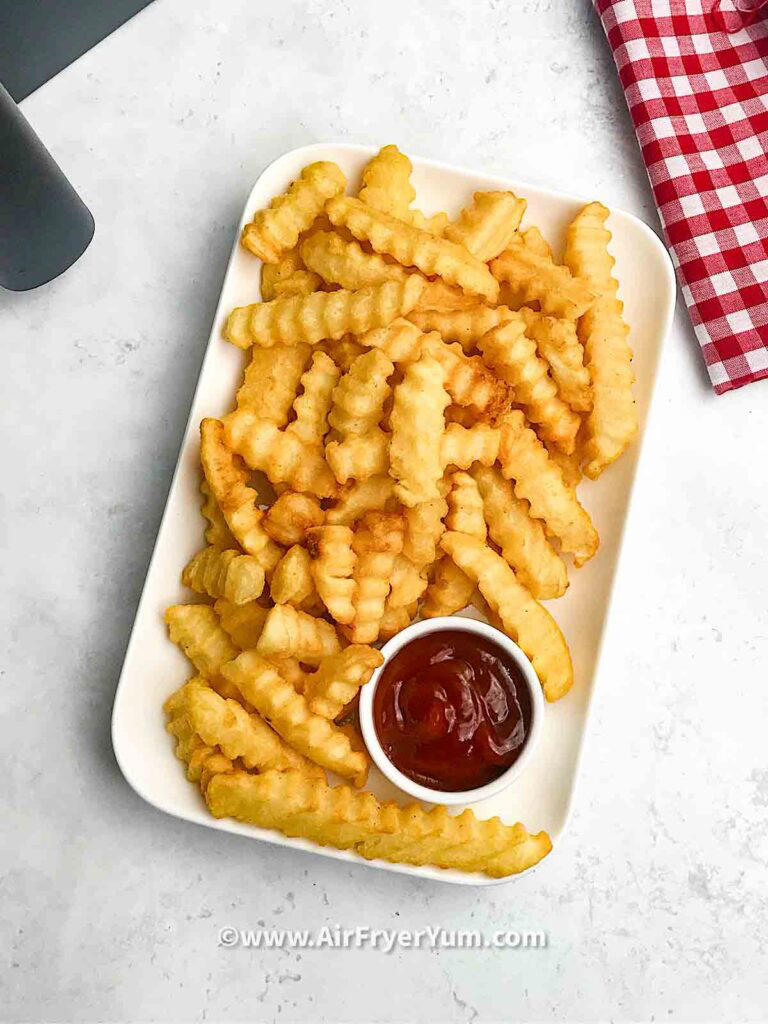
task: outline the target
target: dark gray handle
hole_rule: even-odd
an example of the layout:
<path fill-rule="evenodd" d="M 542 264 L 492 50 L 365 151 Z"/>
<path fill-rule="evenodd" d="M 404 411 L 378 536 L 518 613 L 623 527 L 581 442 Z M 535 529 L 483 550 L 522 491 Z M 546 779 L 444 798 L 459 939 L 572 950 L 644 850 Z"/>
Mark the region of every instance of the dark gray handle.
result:
<path fill-rule="evenodd" d="M 21 291 L 37 287 L 55 278 L 75 262 L 86 249 L 94 233 L 94 221 L 90 212 L 30 126 L 6 90 L 0 84 L 0 285 L 10 290 Z"/>

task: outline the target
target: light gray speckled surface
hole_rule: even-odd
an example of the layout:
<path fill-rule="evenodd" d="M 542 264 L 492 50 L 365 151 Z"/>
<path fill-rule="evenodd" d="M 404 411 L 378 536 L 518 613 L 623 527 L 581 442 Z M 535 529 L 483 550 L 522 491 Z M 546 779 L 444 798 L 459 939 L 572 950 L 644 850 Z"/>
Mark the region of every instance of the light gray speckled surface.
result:
<path fill-rule="evenodd" d="M 600 196 L 655 223 L 652 203 L 607 49 L 589 5 L 576 0 L 403 2 L 157 0 L 150 8 L 24 103 L 23 109 L 89 204 L 98 224 L 94 242 L 78 265 L 59 280 L 31 294 L 0 294 L 3 473 L 2 949 L 2 1019 L 13 1020 L 544 1021 L 758 1019 L 768 1016 L 768 766 L 766 754 L 768 636 L 766 383 L 717 399 L 708 390 L 685 316 L 679 314 L 663 360 L 572 827 L 547 864 L 515 885 L 478 892 L 432 885 L 269 848 L 174 821 L 143 804 L 124 784 L 112 758 L 108 728 L 113 693 L 242 201 L 262 166 L 290 147 L 317 140 L 392 141 L 415 153 Z M 549 949 L 524 951 L 258 951 L 217 947 L 219 927 L 316 926 L 539 928 L 549 932 Z"/>

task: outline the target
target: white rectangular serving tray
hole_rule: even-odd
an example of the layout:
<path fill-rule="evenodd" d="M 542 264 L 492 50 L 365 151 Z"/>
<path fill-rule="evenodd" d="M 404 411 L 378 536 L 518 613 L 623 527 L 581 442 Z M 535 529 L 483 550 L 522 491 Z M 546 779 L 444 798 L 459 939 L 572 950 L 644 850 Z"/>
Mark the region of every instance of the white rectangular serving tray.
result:
<path fill-rule="evenodd" d="M 354 189 L 373 148 L 347 144 L 316 144 L 293 150 L 272 163 L 261 175 L 247 200 L 235 240 L 179 456 L 124 661 L 113 710 L 112 737 L 117 760 L 127 781 L 148 803 L 175 816 L 213 828 L 354 863 L 367 863 L 355 855 L 227 820 L 216 820 L 209 814 L 196 787 L 190 784 L 173 752 L 173 740 L 164 730 L 163 700 L 192 674 L 189 662 L 168 639 L 163 615 L 169 605 L 194 599 L 179 583 L 182 568 L 203 543 L 203 521 L 200 514 L 199 423 L 204 416 L 218 417 L 230 411 L 246 358 L 240 350 L 222 340 L 222 327 L 231 308 L 260 299 L 260 262 L 238 244 L 241 229 L 255 211 L 283 192 L 306 164 L 319 160 L 337 161 Z M 530 831 L 547 830 L 556 845 L 569 813 L 594 684 L 601 643 L 609 613 L 610 596 L 640 448 L 639 442 L 595 483 L 585 481 L 578 491 L 600 533 L 601 545 L 596 557 L 580 570 L 570 570 L 571 585 L 565 597 L 548 604 L 564 632 L 572 650 L 576 683 L 562 701 L 547 706 L 545 727 L 536 755 L 524 775 L 500 796 L 473 806 L 480 819 L 499 814 L 506 822 L 522 821 Z M 635 355 L 636 388 L 641 438 L 645 427 L 659 354 L 670 324 L 675 302 L 675 281 L 671 263 L 663 244 L 645 224 L 627 213 L 613 212 L 609 221 L 618 279 Z M 585 199 L 415 157 L 413 179 L 417 194 L 415 205 L 429 215 L 442 209 L 454 217 L 476 190 L 512 190 L 529 201 L 524 224 L 537 224 L 558 251 L 568 222 L 591 197 Z M 459 884 L 490 885 L 509 879 L 493 880 L 481 875 L 376 862 L 372 867 Z M 379 796 L 404 800 L 372 767 L 369 788 Z"/>

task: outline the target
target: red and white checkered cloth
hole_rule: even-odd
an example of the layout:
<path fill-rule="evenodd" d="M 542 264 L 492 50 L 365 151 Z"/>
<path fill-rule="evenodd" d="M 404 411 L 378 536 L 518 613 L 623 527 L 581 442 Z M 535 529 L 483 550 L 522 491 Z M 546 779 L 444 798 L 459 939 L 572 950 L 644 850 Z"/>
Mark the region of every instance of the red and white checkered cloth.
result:
<path fill-rule="evenodd" d="M 719 394 L 768 376 L 768 62 L 768 20 L 761 17 L 732 35 L 722 31 L 722 17 L 734 11 L 732 0 L 593 0 L 612 49 L 679 280 L 715 391 Z"/>

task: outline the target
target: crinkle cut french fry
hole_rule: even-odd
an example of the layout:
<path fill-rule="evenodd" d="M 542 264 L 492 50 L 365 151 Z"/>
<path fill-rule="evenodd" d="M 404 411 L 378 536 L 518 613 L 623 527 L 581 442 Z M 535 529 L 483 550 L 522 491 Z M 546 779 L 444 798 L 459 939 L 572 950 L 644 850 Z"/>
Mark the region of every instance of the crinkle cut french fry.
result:
<path fill-rule="evenodd" d="M 483 501 L 477 482 L 470 474 L 464 471 L 456 471 L 451 476 L 451 489 L 447 496 L 448 512 L 445 518 L 445 525 L 448 530 L 467 534 L 485 542 L 487 532 Z"/>
<path fill-rule="evenodd" d="M 348 737 L 337 729 L 326 719 L 311 712 L 304 696 L 296 692 L 292 686 L 279 675 L 275 668 L 253 651 L 247 651 L 223 668 L 227 679 L 239 689 L 245 699 L 250 702 L 288 744 L 315 763 L 353 781 L 359 787 L 365 784 L 369 762 L 366 753 L 352 750 Z"/>
<path fill-rule="evenodd" d="M 273 485 L 286 484 L 294 491 L 311 493 L 320 498 L 333 496 L 336 486 L 333 474 L 323 456 L 322 447 L 304 443 L 296 434 L 287 430 L 282 431 L 272 422 L 260 419 L 247 410 L 239 409 L 223 418 L 226 443 L 242 457 L 251 469 L 263 471 Z"/>
<path fill-rule="evenodd" d="M 232 534 L 205 478 L 200 483 L 200 490 L 203 496 L 203 502 L 201 506 L 201 511 L 208 524 L 204 532 L 204 537 L 208 545 L 214 546 L 223 550 L 228 549 L 240 550 L 240 546 Z"/>
<path fill-rule="evenodd" d="M 363 685 L 369 681 L 375 669 L 383 663 L 383 657 L 379 651 L 367 645 L 351 644 L 338 654 L 328 657 L 322 661 L 316 672 L 306 677 L 303 690 L 304 695 L 312 712 L 330 720 L 335 719 L 346 705 L 352 700 Z"/>
<path fill-rule="evenodd" d="M 408 271 L 398 264 L 387 262 L 379 253 L 366 253 L 358 241 L 347 241 L 335 232 L 315 232 L 307 237 L 301 245 L 301 255 L 306 264 L 327 282 L 352 291 L 389 281 L 404 282 L 408 276 Z"/>
<path fill-rule="evenodd" d="M 338 339 L 347 333 L 361 334 L 374 328 L 385 326 L 398 317 L 407 314 L 416 304 L 426 284 L 420 276 L 412 274 L 403 282 L 388 282 L 354 291 L 341 290 L 288 297 L 237 308 L 229 315 L 224 334 L 225 338 L 240 348 L 246 349 L 255 344 L 265 347 L 281 344 L 316 343 L 325 339 Z"/>
<path fill-rule="evenodd" d="M 554 441 L 567 455 L 573 451 L 581 420 L 559 397 L 554 382 L 549 376 L 547 363 L 537 355 L 535 342 L 525 334 L 525 322 L 521 317 L 504 323 L 488 332 L 478 343 L 486 363 L 512 387 L 516 403 L 523 406 L 527 416 L 543 439 Z"/>
<path fill-rule="evenodd" d="M 264 529 L 278 543 L 289 547 L 303 542 L 309 530 L 322 524 L 325 514 L 317 498 L 311 495 L 289 491 L 280 495 L 266 512 L 264 520 Z"/>
<path fill-rule="evenodd" d="M 275 568 L 270 584 L 270 595 L 275 604 L 289 604 L 307 611 L 322 610 L 311 573 L 311 559 L 307 550 L 297 543 L 288 550 Z"/>
<path fill-rule="evenodd" d="M 556 264 L 549 258 L 539 255 L 528 247 L 521 238 L 514 238 L 505 252 L 492 261 L 491 268 L 494 277 L 499 281 L 509 283 L 528 305 L 532 302 L 538 302 L 543 313 L 575 320 L 589 308 L 595 297 L 593 292 L 583 279 L 572 275 L 568 267 Z"/>
<path fill-rule="evenodd" d="M 391 474 L 397 481 L 396 494 L 405 506 L 412 507 L 418 503 L 439 496 L 438 482 L 442 476 L 441 443 L 445 428 L 444 411 L 449 401 L 445 390 L 443 368 L 430 356 L 423 356 L 406 368 L 403 380 L 395 389 L 391 418 L 392 438 L 390 445 Z"/>
<path fill-rule="evenodd" d="M 522 871 L 534 865 L 551 851 L 551 843 L 545 832 L 531 837 L 522 825 L 504 826 L 497 817 L 487 822 L 478 822 L 471 810 L 453 818 L 441 807 L 426 811 L 416 805 L 401 808 L 391 803 L 380 804 L 370 793 L 355 793 L 346 785 L 332 787 L 319 780 L 308 780 L 299 773 L 270 771 L 259 775 L 237 772 L 214 776 L 207 788 L 205 796 L 211 813 L 218 818 L 227 817 L 343 849 L 352 849 L 369 859 L 377 858 L 398 861 L 402 853 L 408 863 L 491 873 L 497 877 Z"/>
<path fill-rule="evenodd" d="M 426 276 L 439 275 L 448 285 L 456 285 L 466 292 L 479 295 L 494 303 L 498 296 L 498 283 L 483 262 L 470 254 L 464 247 L 429 234 L 375 209 L 371 209 L 359 200 L 344 196 L 337 196 L 329 202 L 326 209 L 329 217 L 336 226 L 345 226 L 359 241 L 367 241 L 376 252 L 391 256 L 404 266 L 414 266 Z"/>
<path fill-rule="evenodd" d="M 477 465 L 472 468 L 472 475 L 476 481 L 482 498 L 484 513 L 491 539 L 501 550 L 502 555 L 515 572 L 522 584 L 540 601 L 555 598 L 563 595 L 568 587 L 567 571 L 563 561 L 548 542 L 541 522 L 531 516 L 528 502 L 515 496 L 513 484 L 504 478 L 497 468 Z"/>
<path fill-rule="evenodd" d="M 446 228 L 445 237 L 464 246 L 474 255 L 486 263 L 505 250 L 515 235 L 528 203 L 511 192 L 498 191 L 474 192 L 473 203 L 461 211 L 458 220 Z"/>
<path fill-rule="evenodd" d="M 412 622 L 416 615 L 418 608 L 418 604 L 405 607 L 394 607 L 387 603 L 379 628 L 379 641 L 384 642 L 403 630 Z"/>
<path fill-rule="evenodd" d="M 365 481 L 352 481 L 341 489 L 333 506 L 327 509 L 325 514 L 327 522 L 332 525 L 350 526 L 366 512 L 371 510 L 384 511 L 395 503 L 394 493 L 395 481 L 387 475 L 371 476 Z"/>
<path fill-rule="evenodd" d="M 394 363 L 411 362 L 420 356 L 422 343 L 425 336 L 421 329 L 405 318 L 398 318 L 386 327 L 374 329 L 360 336 L 359 340 L 361 344 L 378 350 Z"/>
<path fill-rule="evenodd" d="M 362 186 L 358 198 L 367 205 L 402 220 L 408 219 L 410 205 L 416 194 L 410 180 L 412 165 L 410 159 L 394 145 L 386 145 L 367 163 L 362 176 Z"/>
<path fill-rule="evenodd" d="M 526 335 L 535 341 L 538 353 L 548 363 L 551 376 L 557 387 L 560 398 L 576 412 L 588 412 L 592 406 L 592 392 L 589 373 L 584 364 L 584 350 L 577 333 L 576 325 L 573 321 L 554 318 L 534 311 L 523 306 L 519 311 L 525 322 Z"/>
<path fill-rule="evenodd" d="M 261 301 L 270 301 L 277 297 L 276 286 L 279 283 L 291 278 L 294 273 L 305 268 L 298 249 L 294 248 L 283 253 L 277 263 L 263 263 L 261 270 Z"/>
<path fill-rule="evenodd" d="M 462 610 L 472 602 L 475 584 L 447 555 L 443 555 L 436 563 L 433 574 L 425 593 L 425 600 L 420 613 L 426 618 L 452 615 Z"/>
<path fill-rule="evenodd" d="M 476 582 L 482 595 L 501 620 L 505 632 L 516 642 L 530 659 L 541 681 L 545 696 L 550 702 L 559 699 L 567 693 L 573 682 L 573 669 L 569 650 L 562 633 L 549 612 L 533 598 L 529 592 L 519 581 L 505 560 L 479 539 L 448 531 L 441 540 L 442 548 L 468 576 Z"/>
<path fill-rule="evenodd" d="M 372 349 L 365 352 L 354 361 L 350 369 L 341 379 L 333 391 L 333 402 L 329 417 L 329 424 L 343 438 L 355 435 L 366 435 L 377 428 L 383 416 L 384 403 L 390 392 L 388 379 L 394 371 L 394 364 L 380 350 Z"/>
<path fill-rule="evenodd" d="M 273 199 L 268 208 L 258 211 L 251 222 L 243 229 L 242 244 L 266 263 L 277 263 L 282 255 L 296 246 L 300 234 L 311 226 L 329 198 L 343 192 L 346 185 L 345 176 L 336 164 L 329 162 L 316 162 L 305 167 L 299 178 L 294 181 L 286 193 Z"/>
<path fill-rule="evenodd" d="M 390 464 L 390 435 L 376 426 L 364 435 L 351 435 L 341 441 L 330 441 L 326 444 L 325 457 L 337 482 L 343 486 L 351 480 L 365 481 L 374 476 L 380 476 L 388 471 Z"/>
<path fill-rule="evenodd" d="M 449 223 L 448 215 L 441 211 L 427 217 L 421 210 L 415 209 L 410 209 L 408 218 L 411 224 L 415 227 L 439 237 L 443 236 Z"/>
<path fill-rule="evenodd" d="M 390 579 L 390 591 L 386 601 L 386 609 L 393 610 L 404 608 L 409 608 L 419 601 L 427 586 L 427 580 L 421 573 L 420 568 L 404 555 L 398 554 L 395 559 Z"/>
<path fill-rule="evenodd" d="M 328 415 L 331 405 L 331 397 L 341 375 L 338 368 L 330 356 L 323 352 L 318 351 L 313 354 L 311 366 L 302 376 L 301 383 L 303 390 L 293 403 L 295 419 L 287 425 L 286 431 L 292 433 L 307 445 L 320 446 L 328 428 Z"/>
<path fill-rule="evenodd" d="M 403 548 L 403 554 L 416 568 L 419 573 L 432 563 L 437 556 L 437 545 L 445 527 L 443 522 L 448 510 L 447 502 L 442 495 L 403 510 L 403 516 L 405 524 L 405 534 Z"/>
<path fill-rule="evenodd" d="M 341 647 L 336 631 L 330 623 L 287 605 L 276 605 L 268 611 L 262 631 L 255 649 L 261 657 L 273 659 L 293 658 L 308 665 L 319 664 L 325 657 L 337 653 Z"/>
<path fill-rule="evenodd" d="M 468 357 L 459 344 L 446 344 L 436 331 L 423 336 L 421 351 L 435 358 L 443 369 L 445 378 L 444 386 L 454 403 L 468 407 L 476 414 L 493 421 L 507 411 L 512 402 L 512 395 L 509 387 L 493 373 L 480 357 Z"/>
<path fill-rule="evenodd" d="M 384 611 L 396 557 L 401 553 L 403 542 L 403 522 L 401 517 L 378 512 L 369 512 L 358 524 L 355 530 L 352 545 L 356 558 L 353 574 L 354 588 L 354 616 L 346 634 L 354 644 L 371 644 L 377 640 L 381 621 Z"/>
<path fill-rule="evenodd" d="M 456 423 L 452 423 L 447 426 L 441 442 L 441 459 L 443 466 L 454 466 L 460 469 L 468 470 L 475 461 L 490 467 L 498 457 L 501 435 L 500 429 L 483 423 L 467 428 Z"/>
<path fill-rule="evenodd" d="M 232 760 L 224 755 L 218 747 L 209 745 L 195 732 L 188 715 L 188 702 L 190 693 L 194 692 L 196 686 L 207 687 L 207 683 L 200 675 L 191 679 L 168 698 L 164 704 L 164 709 L 169 719 L 166 725 L 166 731 L 176 738 L 175 755 L 186 764 L 186 777 L 190 782 L 199 783 L 203 793 L 214 774 L 236 770 L 241 771 L 246 767 L 239 758 Z"/>
<path fill-rule="evenodd" d="M 635 377 L 632 368 L 632 351 L 627 341 L 629 329 L 623 318 L 623 305 L 617 297 L 618 283 L 613 275 L 614 260 L 607 247 L 612 237 L 605 224 L 610 212 L 600 203 L 590 203 L 575 219 L 568 229 L 566 239 L 566 263 L 585 278 L 597 295 L 595 303 L 584 315 L 579 324 L 579 334 L 584 344 L 586 359 L 593 385 L 593 407 L 586 420 L 585 460 L 584 473 L 595 480 L 606 467 L 618 458 L 636 435 L 638 426 L 637 408 L 632 392 Z"/>
<path fill-rule="evenodd" d="M 550 460 L 554 462 L 561 471 L 565 483 L 575 489 L 582 479 L 581 462 L 582 454 L 580 450 L 579 440 L 577 437 L 577 444 L 573 453 L 567 455 L 551 443 L 545 443 Z"/>
<path fill-rule="evenodd" d="M 272 421 L 280 428 L 286 425 L 303 375 L 309 362 L 312 351 L 309 345 L 292 346 L 278 345 L 268 349 L 253 347 L 249 363 L 246 368 L 243 382 L 236 395 L 237 408 L 248 409 L 260 418 Z"/>
<path fill-rule="evenodd" d="M 273 541 L 263 527 L 264 514 L 260 507 L 257 492 L 248 485 L 248 472 L 243 462 L 225 443 L 224 426 L 220 420 L 206 418 L 201 423 L 201 461 L 208 485 L 231 531 L 245 552 L 257 558 L 261 566 L 268 572 L 272 570 L 281 556 L 281 550 Z"/>
<path fill-rule="evenodd" d="M 353 579 L 356 558 L 353 547 L 354 531 L 347 525 L 325 525 L 309 532 L 307 539 L 307 544 L 311 559 L 311 570 L 317 592 L 322 602 L 336 621 L 343 624 L 352 623 L 355 614 L 354 601 L 355 585 Z"/>
<path fill-rule="evenodd" d="M 317 345 L 315 349 L 325 351 L 334 361 L 341 371 L 345 373 L 349 371 L 355 359 L 365 351 L 364 347 L 357 341 L 355 335 L 347 334 L 338 339 L 327 339 Z"/>
<path fill-rule="evenodd" d="M 253 556 L 243 555 L 234 550 L 222 550 L 216 547 L 208 546 L 200 551 L 189 561 L 182 574 L 182 581 L 184 585 L 197 592 L 215 598 L 223 597 L 235 604 L 244 604 L 259 597 L 264 590 L 265 576 L 264 570 Z"/>
<path fill-rule="evenodd" d="M 225 663 L 238 655 L 239 650 L 221 626 L 214 610 L 210 605 L 176 605 L 168 608 L 165 615 L 171 641 L 179 646 L 195 667 L 198 673 L 204 677 L 225 697 L 237 696 L 220 673 Z"/>
<path fill-rule="evenodd" d="M 564 550 L 573 554 L 575 565 L 580 566 L 594 555 L 598 547 L 599 537 L 586 510 L 582 507 L 573 489 L 566 484 L 559 469 L 549 458 L 547 451 L 533 432 L 527 426 L 523 415 L 518 409 L 507 415 L 501 430 L 501 440 L 499 448 L 499 460 L 504 477 L 515 481 L 514 489 L 516 496 L 529 502 L 531 514 L 542 520 L 549 535 L 558 537 Z"/>
<path fill-rule="evenodd" d="M 459 288 L 447 284 L 440 277 L 428 282 L 413 310 L 466 310 L 474 307 L 478 300 L 476 295 L 466 293 Z"/>
<path fill-rule="evenodd" d="M 220 598 L 214 603 L 214 609 L 222 627 L 232 640 L 237 648 L 243 650 L 255 647 L 261 634 L 268 612 L 267 608 L 256 602 L 250 602 L 244 605 L 235 605 Z"/>
<path fill-rule="evenodd" d="M 407 316 L 407 320 L 424 332 L 436 331 L 447 342 L 457 342 L 467 354 L 476 350 L 480 338 L 490 330 L 504 322 L 514 318 L 515 314 L 504 306 L 493 307 L 482 305 L 477 305 L 467 310 L 450 310 L 420 309 L 416 307 Z"/>

